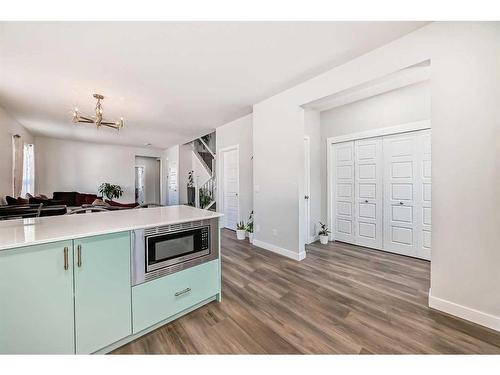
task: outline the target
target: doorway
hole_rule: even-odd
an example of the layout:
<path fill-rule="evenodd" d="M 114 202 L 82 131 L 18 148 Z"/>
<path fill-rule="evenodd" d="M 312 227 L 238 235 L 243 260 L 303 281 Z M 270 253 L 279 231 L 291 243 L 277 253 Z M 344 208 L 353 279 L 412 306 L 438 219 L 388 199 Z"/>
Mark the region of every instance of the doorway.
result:
<path fill-rule="evenodd" d="M 140 204 L 144 204 L 145 202 L 145 191 L 144 193 L 145 185 L 145 167 L 143 166 L 137 166 L 136 164 L 135 169 L 135 202 Z"/>
<path fill-rule="evenodd" d="M 240 219 L 239 198 L 239 145 L 235 145 L 230 147 L 219 150 L 220 158 L 220 163 L 221 193 L 220 191 L 221 212 L 224 214 L 223 219 L 223 226 L 232 230 L 236 230 L 236 226 Z"/>
<path fill-rule="evenodd" d="M 135 169 L 136 203 L 143 204 L 160 204 L 161 200 L 161 162 L 159 158 L 154 157 L 135 156 Z"/>
<path fill-rule="evenodd" d="M 310 139 L 307 135 L 304 138 L 304 163 L 305 161 L 304 169 L 305 173 L 304 190 L 304 205 L 305 223 L 304 227 L 305 231 L 304 236 L 304 243 L 309 244 L 313 241 L 314 237 L 311 230 L 310 209 Z"/>
<path fill-rule="evenodd" d="M 168 161 L 168 173 L 167 177 L 168 183 L 168 205 L 179 205 L 178 178 L 178 163 L 176 160 Z"/>
<path fill-rule="evenodd" d="M 329 223 L 333 239 L 349 243 L 423 259 L 430 260 L 431 250 L 431 134 L 429 121 L 421 121 L 370 132 L 330 138 L 328 139 Z"/>

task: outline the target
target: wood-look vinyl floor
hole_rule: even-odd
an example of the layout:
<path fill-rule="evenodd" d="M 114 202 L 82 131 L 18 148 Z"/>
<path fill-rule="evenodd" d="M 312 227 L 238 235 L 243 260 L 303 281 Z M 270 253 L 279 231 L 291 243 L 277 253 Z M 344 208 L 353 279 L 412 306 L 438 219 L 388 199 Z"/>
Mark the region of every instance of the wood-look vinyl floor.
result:
<path fill-rule="evenodd" d="M 114 351 L 115 354 L 296 354 L 305 353 L 328 354 L 382 353 L 387 354 L 413 353 L 420 354 L 500 353 L 500 334 L 473 324 L 433 311 L 427 307 L 430 265 L 425 261 L 341 243 L 322 245 L 316 243 L 307 247 L 307 258 L 303 261 L 297 262 L 236 240 L 234 232 L 224 230 L 222 241 L 222 303 L 213 302 Z"/>

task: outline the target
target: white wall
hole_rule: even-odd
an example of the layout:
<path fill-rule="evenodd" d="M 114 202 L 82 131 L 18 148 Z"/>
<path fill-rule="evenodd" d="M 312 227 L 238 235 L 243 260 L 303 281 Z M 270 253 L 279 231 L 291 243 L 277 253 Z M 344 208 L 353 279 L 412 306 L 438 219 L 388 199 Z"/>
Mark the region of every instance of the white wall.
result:
<path fill-rule="evenodd" d="M 411 85 L 365 99 L 352 103 L 321 112 L 321 124 L 322 138 L 338 136 L 358 132 L 397 125 L 404 123 L 430 119 L 431 111 L 430 81 L 425 81 L 420 83 Z"/>
<path fill-rule="evenodd" d="M 4 199 L 6 195 L 12 195 L 12 135 L 19 134 L 24 142 L 25 143 L 33 143 L 33 137 L 28 131 L 2 108 L 0 106 L 0 204 L 5 203 Z M 35 177 L 35 184 L 37 182 Z"/>
<path fill-rule="evenodd" d="M 310 225 L 308 229 L 309 237 L 304 239 L 308 242 L 316 238 L 319 228 L 319 221 L 325 222 L 321 215 L 321 211 L 323 203 L 322 198 L 322 175 L 323 177 L 321 146 L 322 145 L 321 130 L 320 112 L 308 109 L 304 111 L 304 134 L 309 137 L 310 147 L 310 192 L 309 196 L 310 206 Z"/>
<path fill-rule="evenodd" d="M 216 130 L 216 145 L 217 149 L 216 154 L 220 159 L 220 150 L 235 145 L 239 145 L 239 190 L 240 216 L 241 220 L 247 221 L 249 215 L 253 208 L 253 195 L 252 191 L 253 179 L 253 135 L 252 137 L 253 120 L 252 113 L 219 127 Z M 217 186 L 218 193 L 222 192 L 222 182 L 220 178 L 217 179 L 218 188 Z M 219 168 L 216 176 L 221 176 Z M 222 196 L 218 196 L 219 203 Z M 221 163 L 217 163 L 218 169 Z M 220 209 L 220 204 L 216 207 Z"/>
<path fill-rule="evenodd" d="M 73 141 L 42 137 L 35 137 L 35 168 L 36 192 L 51 196 L 54 191 L 76 191 L 84 193 L 96 193 L 100 183 L 107 182 L 120 185 L 124 190 L 124 194 L 119 201 L 124 202 L 135 202 L 135 196 L 134 192 L 135 186 L 135 155 L 161 157 L 163 151 L 149 148 L 140 148 Z"/>
<path fill-rule="evenodd" d="M 349 104 L 321 112 L 321 195 L 321 219 L 327 221 L 327 191 L 326 142 L 327 138 L 408 123 L 423 120 L 429 120 L 431 116 L 431 104 L 430 81 L 426 81 L 405 87 Z"/>
<path fill-rule="evenodd" d="M 433 160 L 432 213 L 433 220 L 431 282 L 432 291 L 431 303 L 435 307 L 500 330 L 500 296 L 495 287 L 500 284 L 500 252 L 498 248 L 500 241 L 500 186 L 499 127 L 500 71 L 498 67 L 500 51 L 500 23 L 460 22 L 441 22 L 431 24 L 266 100 L 254 105 L 254 184 L 261 188 L 254 195 L 256 224 L 260 224 L 261 231 L 255 233 L 255 238 L 270 249 L 300 259 L 303 249 L 300 234 L 303 225 L 301 201 L 304 180 L 302 143 L 304 132 L 304 117 L 301 105 L 381 77 L 423 61 L 431 59 L 431 121 L 433 130 L 432 145 Z"/>

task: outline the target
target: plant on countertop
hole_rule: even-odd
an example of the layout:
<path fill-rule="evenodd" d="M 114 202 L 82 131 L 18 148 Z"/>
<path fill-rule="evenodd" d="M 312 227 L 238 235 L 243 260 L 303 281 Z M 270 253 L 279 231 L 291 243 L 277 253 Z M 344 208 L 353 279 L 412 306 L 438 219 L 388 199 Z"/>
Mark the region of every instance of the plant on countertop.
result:
<path fill-rule="evenodd" d="M 103 183 L 99 186 L 98 191 L 99 193 L 111 200 L 113 200 L 113 198 L 120 198 L 123 194 L 123 189 L 118 185 L 116 185 L 108 183 Z"/>
<path fill-rule="evenodd" d="M 327 244 L 328 242 L 328 235 L 330 232 L 330 230 L 328 230 L 327 225 L 320 222 L 319 221 L 320 227 L 320 229 L 318 233 L 320 238 L 320 243 L 323 244 Z"/>

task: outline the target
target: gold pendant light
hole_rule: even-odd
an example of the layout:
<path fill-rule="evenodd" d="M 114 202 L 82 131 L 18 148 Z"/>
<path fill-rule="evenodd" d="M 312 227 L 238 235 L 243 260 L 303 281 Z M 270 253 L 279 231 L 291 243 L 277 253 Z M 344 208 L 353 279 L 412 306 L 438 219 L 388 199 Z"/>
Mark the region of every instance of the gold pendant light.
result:
<path fill-rule="evenodd" d="M 75 107 L 73 113 L 73 122 L 76 123 L 80 122 L 83 123 L 94 123 L 98 129 L 102 126 L 106 126 L 114 129 L 119 130 L 124 126 L 123 117 L 121 117 L 118 121 L 112 122 L 103 120 L 103 109 L 101 104 L 101 100 L 103 100 L 104 96 L 100 94 L 94 94 L 93 97 L 97 99 L 95 110 L 95 116 L 89 117 L 83 116 L 79 113 L 78 108 Z"/>

